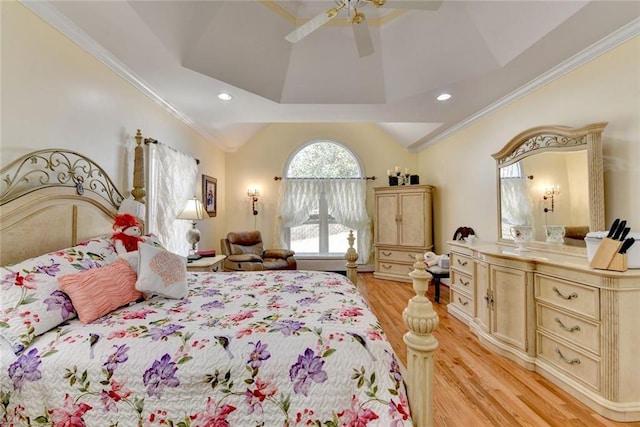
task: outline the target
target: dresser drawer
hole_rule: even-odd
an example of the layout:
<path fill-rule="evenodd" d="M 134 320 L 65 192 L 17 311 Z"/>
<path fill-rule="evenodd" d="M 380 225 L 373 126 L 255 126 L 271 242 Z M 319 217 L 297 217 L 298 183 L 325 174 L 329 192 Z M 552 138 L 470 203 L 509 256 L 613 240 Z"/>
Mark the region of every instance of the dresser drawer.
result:
<path fill-rule="evenodd" d="M 566 345 L 561 341 L 550 337 L 542 333 L 538 332 L 537 337 L 537 353 L 538 357 L 545 360 L 567 374 L 595 390 L 599 392 L 600 386 L 600 364 L 598 359 L 583 352 L 575 349 Z"/>
<path fill-rule="evenodd" d="M 579 285 L 575 283 L 547 276 L 535 274 L 535 295 L 538 300 L 543 301 L 554 306 L 568 310 L 595 320 L 600 320 L 599 293 L 599 289 L 591 287 Z"/>
<path fill-rule="evenodd" d="M 599 325 L 576 317 L 572 315 L 541 304 L 537 304 L 537 327 L 559 336 L 576 345 L 582 347 L 599 355 L 600 351 L 599 341 L 600 335 L 600 329 Z"/>
<path fill-rule="evenodd" d="M 451 297 L 450 304 L 454 305 L 462 311 L 469 315 L 472 318 L 474 314 L 473 311 L 473 299 L 465 294 L 458 291 L 454 288 L 451 288 L 450 299 Z"/>
<path fill-rule="evenodd" d="M 385 261 L 377 261 L 376 266 L 377 266 L 376 271 L 381 273 L 397 275 L 404 277 L 406 276 L 406 279 L 410 279 L 409 278 L 408 274 L 414 270 L 413 264 L 409 263 L 401 263 Z"/>
<path fill-rule="evenodd" d="M 397 262 L 410 263 L 412 264 L 416 262 L 416 255 L 420 255 L 421 259 L 423 259 L 423 253 L 418 251 L 412 250 L 385 249 L 382 248 L 376 248 L 376 258 L 378 261 L 391 262 Z"/>
<path fill-rule="evenodd" d="M 453 252 L 452 252 L 450 256 L 450 267 L 458 271 L 463 272 L 471 276 L 473 275 L 473 269 L 474 263 L 471 257 L 466 256 Z"/>
<path fill-rule="evenodd" d="M 474 296 L 475 282 L 472 276 L 462 273 L 452 269 L 450 272 L 450 285 L 460 292 L 462 292 L 470 296 Z"/>

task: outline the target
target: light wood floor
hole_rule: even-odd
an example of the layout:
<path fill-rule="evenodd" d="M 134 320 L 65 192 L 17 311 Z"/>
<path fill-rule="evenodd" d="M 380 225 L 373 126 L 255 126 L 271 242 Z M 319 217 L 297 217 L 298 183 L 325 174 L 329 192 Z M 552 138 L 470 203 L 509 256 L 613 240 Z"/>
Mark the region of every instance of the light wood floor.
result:
<path fill-rule="evenodd" d="M 591 410 L 538 374 L 525 370 L 509 360 L 493 353 L 481 345 L 465 324 L 447 314 L 448 288 L 443 286 L 440 304 L 433 304 L 441 323 L 434 334 L 440 343 L 435 359 L 434 404 L 434 425 L 459 427 L 494 426 L 609 426 L 639 427 L 640 423 L 617 423 L 596 414 Z M 358 277 L 358 286 L 377 316 L 399 359 L 406 364 L 406 350 L 401 338 L 407 330 L 401 316 L 406 303 L 414 294 L 411 284 L 377 279 L 370 273 L 360 273 Z M 426 296 L 433 302 L 433 285 Z"/>

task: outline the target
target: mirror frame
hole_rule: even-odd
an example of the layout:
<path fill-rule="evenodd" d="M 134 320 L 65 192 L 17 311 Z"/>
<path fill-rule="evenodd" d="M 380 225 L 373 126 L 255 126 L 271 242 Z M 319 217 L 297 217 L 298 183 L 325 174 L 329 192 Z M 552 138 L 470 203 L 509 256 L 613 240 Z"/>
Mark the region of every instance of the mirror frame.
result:
<path fill-rule="evenodd" d="M 597 122 L 578 128 L 557 125 L 541 126 L 531 128 L 520 133 L 513 138 L 499 151 L 492 155 L 496 162 L 497 183 L 498 231 L 498 242 L 513 242 L 512 240 L 502 238 L 500 231 L 502 227 L 500 174 L 500 168 L 514 163 L 531 155 L 543 152 L 556 151 L 571 151 L 587 149 L 588 173 L 589 215 L 589 231 L 605 230 L 604 177 L 603 156 L 601 138 L 602 133 L 609 122 Z"/>

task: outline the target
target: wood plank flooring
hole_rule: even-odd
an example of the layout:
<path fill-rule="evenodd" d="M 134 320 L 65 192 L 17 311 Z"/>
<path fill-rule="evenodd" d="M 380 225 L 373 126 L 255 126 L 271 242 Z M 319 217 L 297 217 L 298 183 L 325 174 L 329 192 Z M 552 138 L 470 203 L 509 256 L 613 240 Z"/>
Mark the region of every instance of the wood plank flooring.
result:
<path fill-rule="evenodd" d="M 481 345 L 465 324 L 447 314 L 448 288 L 443 286 L 440 303 L 433 304 L 441 323 L 434 334 L 440 343 L 435 359 L 434 402 L 434 425 L 462 427 L 499 426 L 609 426 L 640 427 L 640 423 L 617 423 L 601 416 L 538 374 L 528 371 L 509 360 L 493 353 Z M 406 364 L 406 350 L 402 338 L 407 329 L 402 320 L 402 312 L 407 302 L 414 294 L 411 284 L 377 279 L 370 273 L 359 273 L 358 278 L 358 287 L 376 314 L 399 359 Z M 433 285 L 426 296 L 433 302 Z"/>

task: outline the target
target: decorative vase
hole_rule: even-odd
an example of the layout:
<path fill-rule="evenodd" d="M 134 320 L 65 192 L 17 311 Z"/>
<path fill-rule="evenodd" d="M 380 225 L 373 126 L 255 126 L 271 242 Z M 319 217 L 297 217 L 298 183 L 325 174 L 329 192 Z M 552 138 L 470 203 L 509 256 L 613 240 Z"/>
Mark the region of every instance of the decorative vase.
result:
<path fill-rule="evenodd" d="M 534 235 L 534 231 L 532 226 L 512 226 L 510 231 L 515 243 L 519 245 L 516 250 L 521 251 L 528 251 L 530 250 L 526 247 L 526 243 L 532 240 Z"/>
<path fill-rule="evenodd" d="M 545 225 L 546 242 L 551 243 L 563 243 L 565 234 L 565 227 L 561 225 L 550 225 L 546 226 Z"/>

